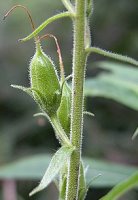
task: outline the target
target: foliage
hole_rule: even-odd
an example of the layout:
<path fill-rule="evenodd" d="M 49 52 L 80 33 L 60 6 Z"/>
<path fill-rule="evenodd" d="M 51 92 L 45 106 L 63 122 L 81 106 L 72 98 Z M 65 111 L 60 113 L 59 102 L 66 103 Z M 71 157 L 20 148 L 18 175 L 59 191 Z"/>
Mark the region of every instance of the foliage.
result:
<path fill-rule="evenodd" d="M 111 99 L 120 103 L 137 111 L 138 109 L 137 98 L 138 100 L 138 89 L 137 85 L 138 81 L 138 69 L 128 65 L 112 62 L 99 62 L 94 64 L 96 65 L 96 66 L 104 70 L 98 76 L 94 78 L 90 78 L 86 80 L 85 89 L 85 95 L 88 96 L 97 96 Z"/>
<path fill-rule="evenodd" d="M 86 180 L 90 187 L 98 187 L 102 188 L 107 187 L 112 187 L 130 176 L 135 172 L 137 168 L 136 167 L 121 165 L 105 161 L 92 159 L 91 158 L 83 157 L 84 165 L 88 167 L 86 175 Z M 51 155 L 49 154 L 38 154 L 40 155 L 31 156 L 20 159 L 11 163 L 5 165 L 0 168 L 0 179 L 6 179 L 25 180 L 37 180 L 41 178 L 42 178 L 46 168 L 48 168 L 50 160 L 51 160 Z M 94 180 L 92 179 L 95 177 L 100 174 L 102 175 L 98 178 Z M 62 161 L 61 164 L 63 164 Z M 62 154 L 61 157 L 62 159 Z"/>
<path fill-rule="evenodd" d="M 114 200 L 118 199 L 119 195 L 120 196 L 132 188 L 138 185 L 138 172 L 137 172 L 134 174 L 126 180 L 114 187 L 107 195 L 100 199 L 103 200 Z"/>

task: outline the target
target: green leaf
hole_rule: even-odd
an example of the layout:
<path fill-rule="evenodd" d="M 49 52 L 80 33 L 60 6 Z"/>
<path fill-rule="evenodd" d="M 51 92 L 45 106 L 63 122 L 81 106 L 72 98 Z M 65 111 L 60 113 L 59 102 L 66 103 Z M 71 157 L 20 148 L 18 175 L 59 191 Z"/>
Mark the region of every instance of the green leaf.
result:
<path fill-rule="evenodd" d="M 108 51 L 97 47 L 89 47 L 85 49 L 87 50 L 85 51 L 89 54 L 90 53 L 96 53 L 107 57 L 110 58 L 120 61 L 128 63 L 134 65 L 138 66 L 138 61 L 130 57 L 123 55 L 122 55 Z"/>
<path fill-rule="evenodd" d="M 133 140 L 137 137 L 138 133 L 138 126 L 134 133 L 132 137 L 132 141 Z"/>
<path fill-rule="evenodd" d="M 22 86 L 16 85 L 11 85 L 11 87 L 21 90 L 25 92 L 31 96 L 34 100 L 40 107 L 41 108 L 43 109 L 44 107 L 44 103 L 43 102 L 45 101 L 43 96 L 39 90 L 34 88 L 27 88 Z M 33 90 L 35 93 L 35 97 L 33 94 Z M 35 98 L 36 97 L 38 98 Z"/>
<path fill-rule="evenodd" d="M 62 183 L 60 184 L 59 191 L 59 200 L 65 200 L 66 192 L 67 178 L 65 175 L 62 180 Z"/>
<path fill-rule="evenodd" d="M 93 117 L 95 116 L 92 112 L 84 111 L 83 114 L 86 115 Z"/>
<path fill-rule="evenodd" d="M 62 0 L 62 2 L 66 8 L 70 13 L 74 13 L 74 9 L 75 10 L 71 2 L 67 0 Z"/>
<path fill-rule="evenodd" d="M 100 199 L 103 200 L 116 200 L 125 193 L 129 190 L 136 186 L 138 186 L 138 171 L 126 180 L 122 182 L 116 186 L 106 195 L 102 198 Z"/>
<path fill-rule="evenodd" d="M 58 174 L 60 170 L 64 165 L 67 161 L 67 160 L 71 155 L 74 149 L 70 147 L 66 146 L 61 147 L 57 152 L 56 152 L 51 161 L 41 181 L 39 185 L 34 189 L 33 190 L 29 195 L 31 196 L 36 193 L 42 190 L 48 186 L 53 180 L 57 174 Z"/>
<path fill-rule="evenodd" d="M 128 166 L 123 165 L 110 162 L 101 160 L 94 160 L 89 158 L 85 158 L 84 160 L 84 164 L 87 166 L 89 166 L 88 170 L 86 174 L 86 178 L 87 184 L 90 184 L 90 187 L 112 187 L 124 180 L 126 179 L 133 174 L 133 173 L 137 171 L 137 169 L 136 167 Z M 100 177 L 96 179 L 94 177 L 100 176 Z M 95 179 L 92 181 L 93 177 Z"/>
<path fill-rule="evenodd" d="M 138 98 L 138 69 L 130 67 L 125 65 L 109 62 L 100 62 L 96 64 L 103 69 L 109 70 L 107 74 L 107 71 L 102 73 L 98 76 L 92 79 L 88 79 L 86 80 L 85 89 L 85 95 L 87 96 L 91 96 L 96 97 L 94 96 L 108 98 L 114 100 L 127 106 L 135 110 L 138 110 L 138 102 L 137 104 Z"/>
<path fill-rule="evenodd" d="M 122 79 L 126 80 L 130 82 L 132 82 L 136 84 L 138 84 L 138 68 L 134 67 L 132 67 L 132 65 L 118 63 L 116 62 L 103 61 L 101 62 L 97 62 L 96 65 L 97 66 L 105 70 L 109 70 L 109 72 L 110 72 L 118 77 L 120 77 Z"/>
<path fill-rule="evenodd" d="M 103 161 L 98 160 L 94 160 L 90 158 L 84 158 L 84 164 L 85 166 L 89 166 L 89 168 L 86 175 L 86 181 L 88 185 L 90 183 L 91 188 L 92 187 L 112 187 L 117 184 L 126 179 L 134 173 L 137 169 L 136 167 L 121 165 Z M 0 179 L 7 179 L 26 180 L 38 180 L 42 177 L 45 172 L 45 168 L 47 168 L 50 161 L 51 155 L 47 154 L 39 154 L 39 155 L 27 157 L 18 161 L 7 164 L 1 167 L 0 168 Z M 101 174 L 101 176 L 97 179 L 93 181 L 91 181 L 96 175 Z M 65 163 L 62 160 L 61 164 Z"/>
<path fill-rule="evenodd" d="M 41 116 L 48 118 L 46 114 L 47 113 L 37 113 L 32 116 L 36 117 Z"/>
<path fill-rule="evenodd" d="M 84 200 L 86 196 L 87 192 L 88 188 L 87 190 L 86 184 L 85 171 L 83 163 L 81 161 L 80 171 L 79 186 L 79 195 L 78 193 L 79 198 L 77 199 L 82 200 Z"/>
<path fill-rule="evenodd" d="M 31 96 L 32 97 L 33 97 L 32 90 L 31 88 L 27 88 L 22 86 L 16 85 L 11 85 L 11 87 L 21 90 L 25 92 Z"/>
<path fill-rule="evenodd" d="M 51 17 L 46 20 L 36 29 L 31 34 L 24 38 L 19 40 L 20 41 L 24 41 L 31 40 L 29 39 L 36 37 L 34 36 L 38 35 L 38 33 L 44 29 L 47 25 L 57 20 L 58 19 L 67 17 L 71 17 L 71 13 L 67 12 L 64 12 L 60 13 Z"/>

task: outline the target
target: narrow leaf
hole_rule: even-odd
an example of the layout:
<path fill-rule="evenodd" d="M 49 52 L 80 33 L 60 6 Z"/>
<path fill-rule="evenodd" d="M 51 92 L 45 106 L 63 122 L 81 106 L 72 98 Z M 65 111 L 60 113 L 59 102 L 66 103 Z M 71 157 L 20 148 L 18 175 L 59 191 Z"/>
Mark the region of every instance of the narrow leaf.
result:
<path fill-rule="evenodd" d="M 136 186 L 138 186 L 138 171 L 126 180 L 122 182 L 113 188 L 108 194 L 101 198 L 101 200 L 116 200 L 125 193 L 129 190 Z"/>
<path fill-rule="evenodd" d="M 40 183 L 29 195 L 31 196 L 36 193 L 42 190 L 48 186 L 53 180 L 57 174 L 58 174 L 60 170 L 64 165 L 67 161 L 68 159 L 71 155 L 74 149 L 73 147 L 64 146 L 62 147 L 56 152 L 51 161 Z"/>
<path fill-rule="evenodd" d="M 84 188 L 80 191 L 81 193 L 80 194 L 80 198 L 78 199 L 83 200 L 87 197 L 86 196 L 88 191 L 91 185 L 91 188 L 93 183 L 97 178 L 98 178 L 102 175 L 101 174 L 97 174 L 99 175 L 94 176 L 90 182 L 86 185 L 86 188 Z M 94 187 L 94 186 L 93 185 L 93 187 Z"/>
<path fill-rule="evenodd" d="M 25 92 L 31 96 L 32 97 L 33 97 L 32 90 L 33 89 L 29 88 L 17 85 L 11 85 L 11 87 L 21 90 Z"/>
<path fill-rule="evenodd" d="M 103 188 L 108 187 L 112 187 L 118 184 L 136 172 L 137 168 L 136 167 L 128 166 L 112 163 L 106 161 L 100 160 L 96 160 L 89 158 L 83 158 L 85 166 L 89 166 L 89 169 L 87 170 L 86 179 L 87 184 L 90 184 L 90 187 L 98 187 Z M 38 155 L 26 157 L 10 163 L 4 165 L 0 167 L 0 179 L 7 179 L 26 180 L 40 180 L 44 173 L 45 173 L 45 169 L 46 167 L 47 169 L 51 159 L 51 155 L 49 154 L 38 154 Z M 101 174 L 103 175 L 91 183 L 91 181 L 93 177 L 97 176 L 97 174 Z"/>
<path fill-rule="evenodd" d="M 79 186 L 79 200 L 84 200 L 87 193 L 86 181 L 85 170 L 83 163 L 84 162 L 81 162 L 80 171 Z"/>
<path fill-rule="evenodd" d="M 84 111 L 83 114 L 88 115 L 92 117 L 96 116 L 91 112 L 87 111 Z"/>
<path fill-rule="evenodd" d="M 133 140 L 137 137 L 138 133 L 138 126 L 134 133 L 132 137 L 132 141 Z"/>
<path fill-rule="evenodd" d="M 34 117 L 43 116 L 47 118 L 48 116 L 47 117 L 46 113 L 37 113 L 33 115 Z"/>
<path fill-rule="evenodd" d="M 43 108 L 43 97 L 41 93 L 42 92 L 38 92 L 40 91 L 34 88 L 27 88 L 22 86 L 16 85 L 11 85 L 11 87 L 21 90 L 25 92 L 31 96 L 38 105 L 42 108 Z M 35 98 L 32 91 L 34 91 L 36 93 L 37 97 L 37 99 Z"/>
<path fill-rule="evenodd" d="M 132 83 L 137 84 L 138 82 L 138 69 L 136 67 L 132 67 L 132 65 L 119 63 L 118 62 L 100 61 L 102 62 L 98 62 L 94 63 L 97 64 L 95 65 L 105 70 L 108 70 L 113 74 L 117 77 L 123 80 L 125 80 Z"/>
<path fill-rule="evenodd" d="M 125 62 L 138 66 L 138 61 L 130 57 L 122 55 L 108 51 L 97 47 L 89 47 L 91 48 L 87 48 L 86 51 L 88 53 L 96 53 L 102 55 L 106 57 L 113 58 L 113 59 Z"/>
<path fill-rule="evenodd" d="M 137 104 L 138 96 L 138 87 L 136 87 L 136 84 L 130 83 L 125 80 L 124 82 L 121 78 L 120 78 L 113 75 L 101 75 L 97 77 L 92 79 L 88 79 L 86 80 L 85 89 L 85 96 L 90 96 L 94 97 L 99 96 L 97 97 L 102 97 L 114 100 L 120 103 L 135 110 L 138 110 L 138 102 Z"/>
<path fill-rule="evenodd" d="M 72 15 L 68 12 L 63 12 L 61 13 L 60 13 L 49 18 L 40 25 L 36 30 L 26 37 L 22 39 L 18 40 L 21 41 L 26 41 L 34 37 L 41 31 L 49 24 L 57 20 L 58 19 L 66 17 L 70 17 Z"/>
<path fill-rule="evenodd" d="M 70 1 L 66 0 L 62 0 L 63 3 L 66 8 L 70 13 L 74 13 L 74 8 Z"/>

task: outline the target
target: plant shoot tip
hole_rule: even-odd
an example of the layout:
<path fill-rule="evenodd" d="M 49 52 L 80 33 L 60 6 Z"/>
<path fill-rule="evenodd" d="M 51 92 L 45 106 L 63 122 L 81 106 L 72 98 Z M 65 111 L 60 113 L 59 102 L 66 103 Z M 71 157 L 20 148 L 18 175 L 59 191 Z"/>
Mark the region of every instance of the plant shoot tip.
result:
<path fill-rule="evenodd" d="M 22 39 L 18 39 L 18 42 L 23 42 L 23 40 Z"/>
<path fill-rule="evenodd" d="M 6 15 L 4 15 L 3 20 L 7 19 L 6 18 Z"/>

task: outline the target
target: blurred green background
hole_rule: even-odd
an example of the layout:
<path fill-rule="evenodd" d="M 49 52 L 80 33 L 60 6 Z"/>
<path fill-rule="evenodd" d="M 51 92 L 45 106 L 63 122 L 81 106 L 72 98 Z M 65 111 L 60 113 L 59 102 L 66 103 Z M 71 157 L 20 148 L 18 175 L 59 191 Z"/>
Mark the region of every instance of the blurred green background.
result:
<path fill-rule="evenodd" d="M 26 15 L 21 9 L 17 9 L 6 21 L 2 21 L 5 12 L 15 4 L 21 4 L 27 6 L 30 10 L 37 27 L 47 18 L 64 10 L 65 10 L 60 0 L 50 1 L 52 0 L 21 0 L 16 1 L 14 0 L 0 0 L 0 17 L 1 21 L 0 26 L 0 165 L 28 156 L 44 153 L 54 153 L 59 145 L 54 136 L 53 130 L 48 122 L 43 118 L 33 118 L 33 114 L 38 112 L 38 108 L 31 98 L 23 93 L 10 87 L 10 84 L 15 84 L 29 86 L 28 68 L 30 60 L 34 53 L 35 48 L 33 40 L 23 43 L 18 43 L 17 40 L 32 32 Z M 131 138 L 138 124 L 138 90 L 135 90 L 135 97 L 131 103 L 131 92 L 126 94 L 123 101 L 119 101 L 115 98 L 107 98 L 108 95 L 99 95 L 93 94 L 94 84 L 91 83 L 90 87 L 92 91 L 86 100 L 86 108 L 95 114 L 95 118 L 85 117 L 84 124 L 83 155 L 92 158 L 108 160 L 108 161 L 136 166 L 138 165 L 138 158 L 137 137 L 133 142 Z M 94 6 L 94 12 L 90 22 L 92 34 L 92 45 L 96 46 L 122 54 L 130 56 L 138 60 L 138 0 L 118 0 L 114 1 L 108 0 L 96 0 Z M 72 55 L 72 22 L 68 19 L 61 19 L 48 26 L 41 34 L 51 33 L 55 35 L 58 39 L 61 49 L 66 72 L 66 76 L 71 73 Z M 89 57 L 86 78 L 96 77 L 103 71 L 98 66 L 95 61 L 110 61 L 101 56 L 93 55 Z M 36 185 L 35 181 L 20 181 L 17 181 L 17 190 L 20 197 L 17 199 L 29 199 L 28 194 L 32 188 Z M 43 48 L 47 54 L 51 56 L 58 66 L 58 58 L 55 45 L 52 39 L 48 39 L 42 42 Z M 36 196 L 31 199 L 56 199 L 56 189 L 52 184 L 47 190 Z M 87 199 L 97 199 L 107 192 L 109 188 L 103 188 L 94 187 L 88 191 Z M 137 68 L 129 65 L 128 67 L 136 70 L 135 73 L 128 74 L 125 80 L 129 85 L 129 78 L 134 82 L 138 89 L 138 76 L 136 77 Z M 138 192 L 133 190 L 128 195 L 123 197 L 122 200 L 134 200 L 138 199 Z M 121 86 L 115 86 L 112 91 L 116 93 Z M 123 103 L 126 99 L 129 103 Z M 124 74 L 125 72 L 125 64 L 124 66 Z M 1 196 L 2 194 L 2 186 L 1 188 Z"/>

